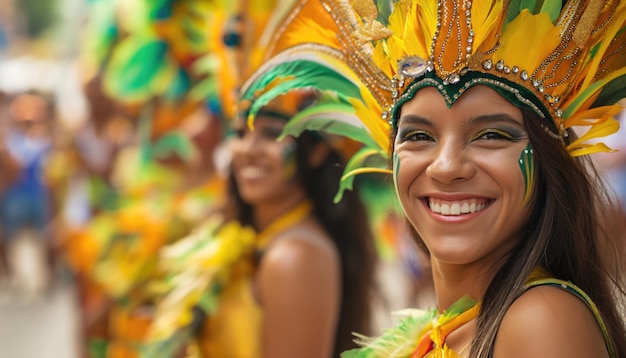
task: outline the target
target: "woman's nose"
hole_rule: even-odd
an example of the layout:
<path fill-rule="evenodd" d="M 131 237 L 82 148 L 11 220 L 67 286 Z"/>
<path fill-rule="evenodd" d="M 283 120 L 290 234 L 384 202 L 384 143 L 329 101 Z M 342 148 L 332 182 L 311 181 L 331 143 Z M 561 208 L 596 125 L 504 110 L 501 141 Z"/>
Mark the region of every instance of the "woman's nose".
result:
<path fill-rule="evenodd" d="M 258 152 L 258 142 L 257 137 L 254 132 L 247 131 L 241 136 L 233 140 L 232 148 L 233 154 L 241 154 L 241 155 L 253 153 L 256 149 Z"/>
<path fill-rule="evenodd" d="M 457 182 L 471 178 L 474 174 L 474 168 L 467 155 L 465 146 L 449 141 L 444 141 L 439 143 L 431 161 L 426 170 L 426 174 L 433 179 L 441 183 L 448 184 Z"/>

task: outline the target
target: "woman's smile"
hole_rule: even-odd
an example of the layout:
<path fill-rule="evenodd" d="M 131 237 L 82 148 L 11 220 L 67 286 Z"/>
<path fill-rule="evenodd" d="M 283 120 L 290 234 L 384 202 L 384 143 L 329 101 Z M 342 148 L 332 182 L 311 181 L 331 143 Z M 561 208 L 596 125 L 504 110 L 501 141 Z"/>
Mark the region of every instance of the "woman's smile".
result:
<path fill-rule="evenodd" d="M 458 216 L 467 214 L 480 212 L 491 204 L 493 200 L 482 198 L 472 198 L 460 200 L 446 200 L 434 197 L 427 197 L 423 199 L 427 204 L 429 208 L 433 213 L 445 216 Z"/>

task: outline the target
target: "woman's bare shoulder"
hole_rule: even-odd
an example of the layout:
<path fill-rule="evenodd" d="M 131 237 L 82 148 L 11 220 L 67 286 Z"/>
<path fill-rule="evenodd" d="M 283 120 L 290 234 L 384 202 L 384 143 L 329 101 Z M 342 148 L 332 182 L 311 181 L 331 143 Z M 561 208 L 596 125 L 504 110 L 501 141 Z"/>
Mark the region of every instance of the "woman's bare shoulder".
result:
<path fill-rule="evenodd" d="M 566 290 L 552 286 L 539 286 L 528 290 L 515 301 L 506 313 L 499 328 L 494 349 L 494 357 L 567 357 L 571 358 L 582 357 L 609 357 L 600 328 L 591 311 L 581 299 Z"/>
<path fill-rule="evenodd" d="M 272 276 L 272 281 L 279 283 L 277 280 L 295 281 L 299 282 L 305 280 L 320 280 L 325 282 L 330 278 L 340 275 L 340 260 L 337 250 L 331 240 L 324 232 L 300 227 L 283 233 L 268 249 L 263 256 L 260 268 L 263 275 Z"/>

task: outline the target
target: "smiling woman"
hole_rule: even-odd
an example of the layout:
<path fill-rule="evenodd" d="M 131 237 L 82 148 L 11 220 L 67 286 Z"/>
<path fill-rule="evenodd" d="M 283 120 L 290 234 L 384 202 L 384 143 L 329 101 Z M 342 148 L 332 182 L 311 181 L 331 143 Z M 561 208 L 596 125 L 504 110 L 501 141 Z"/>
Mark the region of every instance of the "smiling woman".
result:
<path fill-rule="evenodd" d="M 155 322 L 151 328 L 143 356 L 147 358 L 176 356 L 185 353 L 201 357 L 266 358 L 294 357 L 306 358 L 338 357 L 340 352 L 356 347 L 351 332 L 369 331 L 374 288 L 375 250 L 365 210 L 357 192 L 346 192 L 338 203 L 334 203 L 344 165 L 344 155 L 333 141 L 318 132 L 305 131 L 297 138 L 290 136 L 280 137 L 289 119 L 297 115 L 315 100 L 317 91 L 294 91 L 277 97 L 261 108 L 254 120 L 254 128 L 244 121 L 248 112 L 242 104 L 241 118 L 233 124 L 234 136 L 228 140 L 232 159 L 224 202 L 198 231 L 163 251 L 162 267 L 171 267 L 173 287 L 159 302 Z M 182 263 L 184 270 L 176 269 Z"/>
<path fill-rule="evenodd" d="M 626 357 L 626 334 L 619 306 L 625 296 L 623 277 L 609 264 L 616 240 L 608 235 L 605 217 L 613 205 L 591 163 L 580 156 L 610 149 L 601 143 L 590 144 L 585 141 L 613 133 L 618 126 L 612 117 L 622 109 L 616 102 L 626 94 L 619 84 L 626 73 L 625 61 L 612 56 L 625 44 L 626 7 L 618 2 L 607 1 L 601 6 L 588 1 L 568 2 L 562 6 L 540 1 L 528 8 L 519 2 L 421 1 L 397 3 L 385 26 L 371 19 L 377 8 L 368 1 L 355 2 L 355 11 L 364 18 L 363 37 L 378 42 L 373 58 L 379 69 L 390 77 L 391 93 L 384 117 L 390 118 L 391 157 L 396 191 L 419 246 L 427 252 L 432 268 L 438 309 L 428 312 L 406 311 L 408 316 L 378 339 L 361 338 L 364 348 L 347 352 L 345 358 L 402 357 Z M 571 128 L 575 126 L 588 126 L 579 139 Z M 519 52 L 521 42 L 531 46 L 530 53 Z"/>

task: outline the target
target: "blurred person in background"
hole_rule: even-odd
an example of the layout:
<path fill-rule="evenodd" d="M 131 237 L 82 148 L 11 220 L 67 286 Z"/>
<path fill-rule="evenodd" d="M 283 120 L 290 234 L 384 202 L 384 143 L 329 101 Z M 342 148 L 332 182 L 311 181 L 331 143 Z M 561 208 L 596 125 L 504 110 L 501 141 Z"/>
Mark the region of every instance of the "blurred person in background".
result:
<path fill-rule="evenodd" d="M 52 144 L 52 133 L 55 111 L 52 100 L 46 95 L 34 92 L 15 94 L 9 99 L 7 116 L 8 124 L 4 134 L 3 143 L 5 154 L 10 155 L 18 169 L 13 181 L 5 185 L 0 202 L 0 219 L 2 223 L 2 239 L 7 247 L 5 251 L 6 256 L 8 278 L 15 287 L 36 294 L 45 289 L 49 283 L 53 265 L 50 234 L 46 228 L 52 217 L 52 198 L 49 185 L 44 178 L 44 169 Z M 32 265 L 43 264 L 45 269 L 40 268 L 34 277 L 22 272 Z M 29 256 L 38 250 L 37 256 Z"/>
<path fill-rule="evenodd" d="M 5 191 L 16 179 L 19 175 L 20 167 L 17 161 L 7 148 L 6 138 L 8 127 L 8 111 L 9 95 L 5 93 L 0 93 L 0 173 L 0 197 L 4 196 Z M 7 239 L 5 241 L 2 226 L 0 226 L 0 272 L 2 283 L 8 278 L 8 263 L 6 257 L 7 246 L 6 248 Z"/>
<path fill-rule="evenodd" d="M 187 348 L 202 357 L 336 357 L 341 351 L 353 346 L 351 334 L 360 327 L 369 332 L 376 257 L 373 238 L 364 206 L 356 191 L 345 192 L 340 203 L 333 203 L 344 167 L 343 155 L 320 133 L 306 132 L 298 138 L 288 137 L 278 140 L 287 122 L 313 100 L 312 94 L 290 93 L 270 102 L 256 116 L 253 131 L 246 122 L 246 111 L 234 125 L 234 136 L 229 143 L 232 159 L 227 202 L 219 215 L 208 220 L 207 225 L 181 241 L 162 250 L 162 266 L 179 270 L 170 278 L 171 290 L 157 304 L 157 312 L 145 357 L 171 357 L 181 353 L 176 348 L 184 350 L 190 341 L 195 342 Z"/>

